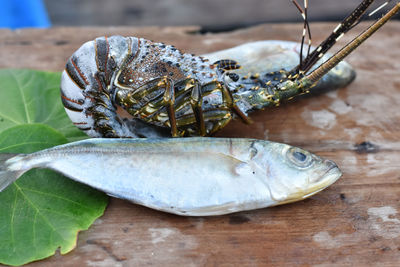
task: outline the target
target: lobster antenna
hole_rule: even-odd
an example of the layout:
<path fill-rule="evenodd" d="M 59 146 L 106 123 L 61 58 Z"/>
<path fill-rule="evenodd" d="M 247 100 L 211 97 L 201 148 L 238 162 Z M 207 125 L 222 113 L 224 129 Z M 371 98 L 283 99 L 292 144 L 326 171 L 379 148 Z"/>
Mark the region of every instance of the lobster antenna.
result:
<path fill-rule="evenodd" d="M 368 14 L 368 17 L 371 17 L 372 16 L 377 12 L 390 3 L 393 0 L 389 0 L 385 2 L 377 8 Z M 350 27 L 349 30 L 350 30 L 357 26 L 360 22 L 362 18 L 361 18 L 356 22 L 355 23 L 355 24 Z"/>
<path fill-rule="evenodd" d="M 367 39 L 381 27 L 392 17 L 400 10 L 400 0 L 396 5 L 383 16 L 345 46 L 339 51 L 313 71 L 308 75 L 302 79 L 304 83 L 311 83 L 313 84 L 320 80 L 323 76 L 333 68 L 347 56 Z"/>
<path fill-rule="evenodd" d="M 308 35 L 308 45 L 307 56 L 305 57 L 308 57 L 310 53 L 311 43 L 311 32 L 308 20 L 307 10 L 308 8 L 308 0 L 304 0 L 304 11 L 301 7 L 296 0 L 292 0 L 292 2 L 297 8 L 301 14 L 303 18 L 304 22 L 302 37 L 301 44 L 299 59 L 299 63 L 300 69 L 302 69 L 303 61 L 303 51 L 306 33 L 307 31 Z"/>
<path fill-rule="evenodd" d="M 388 0 L 390 1 L 387 1 L 373 11 L 368 14 L 368 16 L 372 16 L 373 15 L 388 4 L 393 0 Z"/>
<path fill-rule="evenodd" d="M 310 51 L 312 43 L 311 29 L 309 24 L 308 17 L 308 0 L 305 0 L 305 6 L 304 11 L 306 19 L 307 28 L 308 32 L 308 45 L 307 54 L 306 58 L 307 57 L 310 55 Z"/>
<path fill-rule="evenodd" d="M 300 71 L 304 73 L 308 72 L 312 67 L 332 46 L 347 32 L 355 25 L 359 22 L 360 19 L 374 0 L 365 0 L 359 4 L 356 9 L 341 22 L 337 26 L 330 35 L 330 36 L 323 41 L 304 61 L 303 66 L 296 66 L 296 72 Z"/>

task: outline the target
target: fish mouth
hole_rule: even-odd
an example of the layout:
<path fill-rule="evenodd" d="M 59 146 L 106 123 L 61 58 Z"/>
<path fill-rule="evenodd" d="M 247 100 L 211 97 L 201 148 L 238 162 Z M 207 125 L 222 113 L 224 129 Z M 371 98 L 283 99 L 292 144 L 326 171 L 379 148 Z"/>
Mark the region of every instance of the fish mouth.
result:
<path fill-rule="evenodd" d="M 308 198 L 309 197 L 323 190 L 337 181 L 342 175 L 342 173 L 338 166 L 332 161 L 326 159 L 325 163 L 329 166 L 326 172 L 321 177 L 318 182 L 313 184 L 313 185 L 308 188 L 309 193 L 303 196 L 302 199 Z"/>
<path fill-rule="evenodd" d="M 338 166 L 332 161 L 326 159 L 325 162 L 328 167 L 324 174 L 320 176 L 317 182 L 312 183 L 307 189 L 303 190 L 299 190 L 299 191 L 288 196 L 286 200 L 278 203 L 277 205 L 285 204 L 294 202 L 302 200 L 307 198 L 318 193 L 331 185 L 339 179 L 342 175 L 342 173 Z"/>

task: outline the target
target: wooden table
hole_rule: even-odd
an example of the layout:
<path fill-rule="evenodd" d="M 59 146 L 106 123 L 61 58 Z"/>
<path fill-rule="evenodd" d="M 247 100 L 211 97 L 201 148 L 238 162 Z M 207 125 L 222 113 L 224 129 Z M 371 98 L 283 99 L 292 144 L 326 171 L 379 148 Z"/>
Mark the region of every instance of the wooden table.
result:
<path fill-rule="evenodd" d="M 31 266 L 65 266 L 200 265 L 214 266 L 229 265 L 318 265 L 323 266 L 342 265 L 398 266 L 400 259 L 400 53 L 399 22 L 391 22 L 349 57 L 348 61 L 356 68 L 358 75 L 356 80 L 346 88 L 315 97 L 304 98 L 289 104 L 253 114 L 254 125 L 246 125 L 236 120 L 218 134 L 219 136 L 264 138 L 301 147 L 337 162 L 344 174 L 342 178 L 328 189 L 304 201 L 283 206 L 210 218 L 190 218 L 176 216 L 156 211 L 113 198 L 104 215 L 87 231 L 80 233 L 77 248 L 66 256 L 57 255 L 46 260 L 31 264 Z M 196 33 L 197 27 L 146 27 L 74 28 L 30 29 L 13 32 L 0 29 L 0 67 L 31 68 L 44 70 L 61 71 L 68 57 L 84 42 L 98 36 L 119 34 L 143 37 L 172 44 L 190 53 L 204 53 L 234 46 L 245 42 L 265 39 L 300 40 L 301 24 L 271 24 L 225 33 L 200 35 Z M 320 42 L 336 25 L 319 23 L 312 25 L 314 42 Z M 352 36 L 348 35 L 340 40 L 340 46 L 350 40 Z"/>

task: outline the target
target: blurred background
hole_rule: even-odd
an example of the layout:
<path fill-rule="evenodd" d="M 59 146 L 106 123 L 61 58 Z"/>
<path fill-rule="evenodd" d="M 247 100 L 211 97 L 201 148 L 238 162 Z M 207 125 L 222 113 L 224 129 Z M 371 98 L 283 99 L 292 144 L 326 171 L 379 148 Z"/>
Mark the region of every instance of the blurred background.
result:
<path fill-rule="evenodd" d="M 151 25 L 200 25 L 203 32 L 212 32 L 225 31 L 267 22 L 301 22 L 301 16 L 290 0 L 0 0 L 2 11 L 0 11 L 0 21 L 13 16 L 16 21 L 8 25 L 2 21 L 0 26 L 14 28 L 34 26 L 45 27 L 50 25 L 59 26 L 99 26 L 122 25 L 140 26 Z M 359 4 L 362 0 L 309 0 L 309 15 L 310 21 L 339 21 Z M 378 6 L 385 1 L 379 0 L 374 6 Z M 304 1 L 298 0 L 299 4 Z"/>

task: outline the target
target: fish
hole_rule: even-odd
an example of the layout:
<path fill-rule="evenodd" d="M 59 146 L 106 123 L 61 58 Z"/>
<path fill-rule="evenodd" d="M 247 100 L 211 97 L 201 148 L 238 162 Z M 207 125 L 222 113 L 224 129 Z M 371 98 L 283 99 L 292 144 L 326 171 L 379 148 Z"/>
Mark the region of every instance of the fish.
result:
<path fill-rule="evenodd" d="M 334 162 L 320 157 L 302 149 L 285 144 L 262 140 L 243 138 L 208 138 L 195 137 L 191 138 L 121 139 L 93 138 L 57 146 L 29 154 L 19 154 L 15 155 L 1 154 L 0 165 L 0 192 L 26 172 L 33 168 L 45 168 L 54 170 L 74 180 L 102 191 L 111 196 L 127 200 L 153 209 L 184 216 L 213 216 L 274 206 L 301 200 L 314 195 L 332 184 L 341 177 L 342 173 Z"/>

